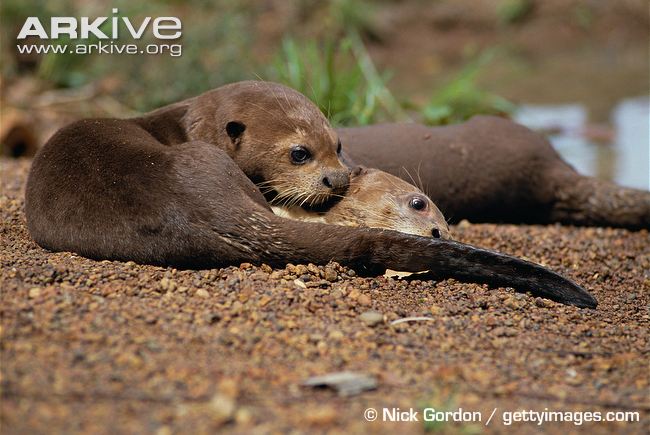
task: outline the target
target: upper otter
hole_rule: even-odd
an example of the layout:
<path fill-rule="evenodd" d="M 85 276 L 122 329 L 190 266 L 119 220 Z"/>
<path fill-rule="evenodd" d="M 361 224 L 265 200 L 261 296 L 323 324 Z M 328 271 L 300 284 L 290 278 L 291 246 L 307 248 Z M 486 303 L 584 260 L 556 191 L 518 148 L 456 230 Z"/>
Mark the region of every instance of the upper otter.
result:
<path fill-rule="evenodd" d="M 377 169 L 359 167 L 352 172 L 350 186 L 346 195 L 325 212 L 306 211 L 299 207 L 285 207 L 273 206 L 272 210 L 278 215 L 299 220 L 357 227 L 388 229 L 421 236 L 447 239 L 451 238 L 447 222 L 438 208 L 421 190 L 401 179 Z"/>
<path fill-rule="evenodd" d="M 213 144 L 226 151 L 251 180 L 264 185 L 267 198 L 286 203 L 299 203 L 305 206 L 319 205 L 345 192 L 349 181 L 349 169 L 339 161 L 341 145 L 337 135 L 326 118 L 312 102 L 299 92 L 280 84 L 257 81 L 246 81 L 225 85 L 180 103 L 157 110 L 134 120 L 146 128 L 150 126 L 152 117 L 164 116 L 156 124 L 176 122 L 184 133 L 177 142 L 201 141 Z M 182 116 L 175 112 L 173 120 L 164 114 L 184 109 Z"/>

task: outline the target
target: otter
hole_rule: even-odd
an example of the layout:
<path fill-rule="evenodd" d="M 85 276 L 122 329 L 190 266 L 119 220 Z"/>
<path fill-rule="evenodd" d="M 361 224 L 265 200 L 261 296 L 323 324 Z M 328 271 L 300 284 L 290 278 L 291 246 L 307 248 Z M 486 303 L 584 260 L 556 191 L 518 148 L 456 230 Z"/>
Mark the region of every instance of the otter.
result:
<path fill-rule="evenodd" d="M 277 215 L 297 220 L 349 226 L 387 229 L 425 237 L 451 239 L 449 227 L 442 213 L 429 197 L 416 187 L 399 178 L 374 168 L 356 167 L 351 174 L 349 191 L 340 200 L 324 212 L 309 211 L 297 206 L 290 207 L 272 206 L 273 212 Z"/>
<path fill-rule="evenodd" d="M 382 228 L 425 237 L 451 239 L 449 227 L 443 215 L 433 202 L 418 188 L 399 178 L 374 168 L 356 167 L 351 175 L 349 192 L 332 207 L 325 212 L 308 211 L 300 207 L 287 207 L 271 206 L 276 215 L 307 222 L 317 222 L 356 227 Z M 384 275 L 390 277 L 397 277 L 401 278 L 414 275 L 410 272 L 404 272 L 387 269 Z"/>
<path fill-rule="evenodd" d="M 569 225 L 622 227 L 633 230 L 650 229 L 650 192 L 622 187 L 610 182 L 581 175 L 562 159 L 545 138 L 525 127 L 503 118 L 488 116 L 475 116 L 465 123 L 440 127 L 430 127 L 413 123 L 384 124 L 364 127 L 342 128 L 337 130 L 344 147 L 344 158 L 349 165 L 358 164 L 374 167 L 405 179 L 411 174 L 416 174 L 422 181 L 425 191 L 452 223 L 466 219 L 476 222 L 496 222 L 545 224 L 557 222 Z"/>
<path fill-rule="evenodd" d="M 429 270 L 440 277 L 511 287 L 579 307 L 597 307 L 596 299 L 575 283 L 539 265 L 510 256 L 452 241 L 371 228 L 356 228 L 290 220 L 274 215 L 267 200 L 294 202 L 306 206 L 322 204 L 342 194 L 349 185 L 349 171 L 336 156 L 342 147 L 322 114 L 306 97 L 286 87 L 262 82 L 245 82 L 233 84 L 133 119 L 86 119 L 59 130 L 37 153 L 28 177 L 25 208 L 28 230 L 39 246 L 56 251 L 72 251 L 89 258 L 127 261 L 184 268 L 214 268 L 247 262 L 282 267 L 289 262 L 325 264 L 333 259 L 363 274 L 381 274 L 386 269 L 413 271 Z M 265 197 L 253 182 L 264 183 L 270 188 Z"/>

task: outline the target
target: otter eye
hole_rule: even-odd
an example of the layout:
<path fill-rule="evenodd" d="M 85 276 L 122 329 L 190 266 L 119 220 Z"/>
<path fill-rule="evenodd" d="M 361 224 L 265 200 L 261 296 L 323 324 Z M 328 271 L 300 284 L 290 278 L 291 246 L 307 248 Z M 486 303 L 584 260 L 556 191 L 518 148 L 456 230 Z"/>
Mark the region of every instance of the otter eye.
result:
<path fill-rule="evenodd" d="M 339 138 L 337 145 L 337 154 L 340 154 L 342 150 L 342 145 L 340 140 Z"/>
<path fill-rule="evenodd" d="M 311 158 L 311 154 L 308 150 L 301 146 L 298 146 L 293 148 L 290 155 L 292 160 L 294 164 L 303 164 Z"/>
<path fill-rule="evenodd" d="M 426 201 L 423 199 L 419 197 L 414 197 L 410 200 L 409 205 L 410 207 L 418 211 L 422 211 L 422 210 L 426 209 L 427 205 Z"/>

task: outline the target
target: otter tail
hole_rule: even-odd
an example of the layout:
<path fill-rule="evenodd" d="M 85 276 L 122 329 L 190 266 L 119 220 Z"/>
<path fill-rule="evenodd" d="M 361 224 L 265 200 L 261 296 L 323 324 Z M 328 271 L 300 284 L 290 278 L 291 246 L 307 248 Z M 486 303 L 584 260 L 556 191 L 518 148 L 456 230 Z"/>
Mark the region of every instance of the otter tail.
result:
<path fill-rule="evenodd" d="M 632 230 L 645 229 L 650 229 L 650 192 L 641 190 L 623 187 L 611 182 L 594 178 L 580 175 L 572 171 L 568 176 L 568 181 L 562 183 L 556 194 L 556 201 L 551 210 L 551 220 L 567 224 L 583 226 L 602 226 L 628 228 Z"/>
<path fill-rule="evenodd" d="M 452 278 L 465 282 L 473 282 L 505 287 L 512 287 L 521 292 L 526 292 L 566 304 L 581 307 L 596 308 L 597 300 L 574 282 L 540 265 L 511 256 L 453 241 L 415 236 L 393 231 L 342 227 L 291 221 L 287 221 L 285 231 L 279 231 L 289 238 L 282 253 L 282 257 L 293 262 L 309 261 L 322 264 L 334 260 L 347 265 L 362 273 L 374 274 L 389 269 L 415 272 L 428 270 L 430 275 L 438 279 Z M 310 238 L 319 240 L 318 248 L 301 246 L 301 236 L 307 232 L 311 234 Z M 272 263 L 277 262 L 277 252 L 261 260 Z"/>

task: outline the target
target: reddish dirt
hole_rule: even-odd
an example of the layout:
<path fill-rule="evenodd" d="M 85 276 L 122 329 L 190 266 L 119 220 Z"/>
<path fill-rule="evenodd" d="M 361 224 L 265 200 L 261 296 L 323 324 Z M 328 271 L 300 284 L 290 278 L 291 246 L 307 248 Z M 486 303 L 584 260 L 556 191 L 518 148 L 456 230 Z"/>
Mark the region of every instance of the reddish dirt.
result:
<path fill-rule="evenodd" d="M 384 277 L 361 278 L 334 263 L 325 267 L 298 265 L 279 270 L 251 265 L 198 271 L 89 260 L 67 253 L 50 253 L 37 246 L 28 236 L 23 215 L 23 189 L 29 161 L 0 160 L 0 276 L 2 433 L 204 433 L 218 430 L 241 433 L 332 431 L 342 433 L 420 433 L 427 429 L 449 433 L 504 432 L 539 433 L 535 423 L 504 425 L 502 412 L 524 410 L 639 412 L 640 423 L 544 423 L 542 430 L 552 433 L 646 433 L 650 425 L 648 334 L 650 323 L 650 238 L 647 232 L 592 228 L 463 224 L 453 229 L 460 240 L 538 261 L 584 285 L 601 302 L 597 310 L 579 309 L 507 290 L 454 282 L 400 281 Z M 482 412 L 483 423 L 409 423 L 365 422 L 363 415 L 366 407 L 459 409 Z M 307 377 L 348 369 L 377 377 L 378 389 L 350 397 L 340 397 L 332 390 L 301 387 Z M 373 310 L 385 315 L 383 321 L 368 327 L 360 314 Z M 390 326 L 390 321 L 410 316 L 426 316 L 432 320 Z M 483 425 L 494 408 L 498 409 L 488 428 Z"/>

